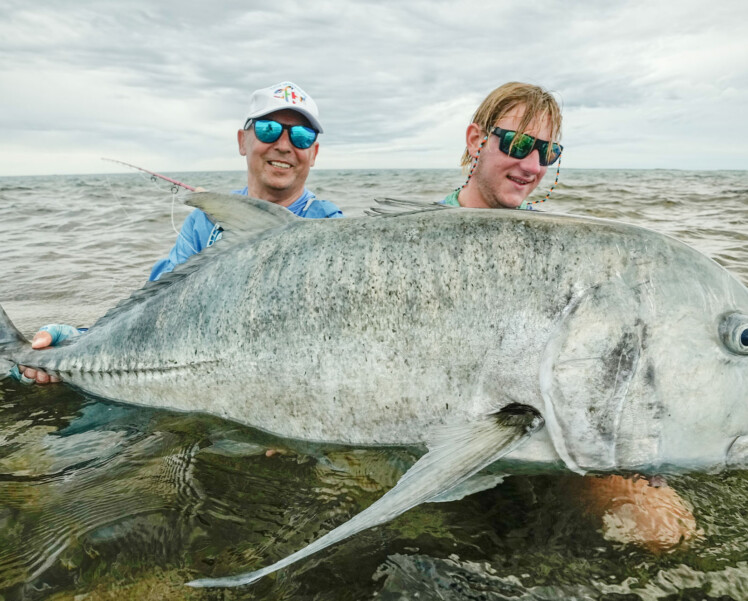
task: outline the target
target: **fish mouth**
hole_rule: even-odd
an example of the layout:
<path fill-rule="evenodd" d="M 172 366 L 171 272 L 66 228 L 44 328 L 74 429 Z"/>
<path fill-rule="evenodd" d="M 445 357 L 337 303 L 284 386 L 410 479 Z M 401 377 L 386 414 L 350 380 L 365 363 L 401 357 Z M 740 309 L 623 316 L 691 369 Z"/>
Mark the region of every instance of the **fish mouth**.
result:
<path fill-rule="evenodd" d="M 743 469 L 748 468 L 748 435 L 742 435 L 735 438 L 728 448 L 725 461 L 726 467 L 730 469 Z"/>

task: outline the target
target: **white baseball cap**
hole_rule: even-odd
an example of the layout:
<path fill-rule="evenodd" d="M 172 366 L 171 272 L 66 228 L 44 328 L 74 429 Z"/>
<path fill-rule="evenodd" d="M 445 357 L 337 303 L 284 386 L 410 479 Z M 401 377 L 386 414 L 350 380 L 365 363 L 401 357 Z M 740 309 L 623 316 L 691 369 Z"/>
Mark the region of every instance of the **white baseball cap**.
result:
<path fill-rule="evenodd" d="M 248 120 L 262 117 L 276 111 L 287 109 L 299 112 L 309 120 L 313 128 L 323 134 L 323 129 L 319 121 L 319 114 L 317 106 L 314 100 L 298 86 L 291 82 L 285 81 L 275 85 L 257 90 L 250 97 L 248 114 L 245 119 L 245 129 Z"/>

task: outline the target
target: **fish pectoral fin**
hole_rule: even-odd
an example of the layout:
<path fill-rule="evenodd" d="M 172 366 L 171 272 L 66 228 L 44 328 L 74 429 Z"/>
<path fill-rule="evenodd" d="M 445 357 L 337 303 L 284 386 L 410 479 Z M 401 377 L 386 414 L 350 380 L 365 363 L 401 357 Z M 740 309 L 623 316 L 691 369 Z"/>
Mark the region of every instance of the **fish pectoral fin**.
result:
<path fill-rule="evenodd" d="M 457 501 L 467 496 L 480 492 L 491 489 L 502 483 L 507 474 L 477 474 L 472 477 L 428 500 L 429 503 L 440 503 Z"/>
<path fill-rule="evenodd" d="M 231 577 L 198 580 L 187 583 L 193 587 L 227 587 L 249 584 L 265 576 L 366 529 L 385 523 L 420 503 L 439 498 L 443 493 L 453 490 L 480 470 L 512 451 L 543 425 L 543 420 L 533 408 L 519 405 L 511 405 L 494 414 L 488 415 L 476 421 L 440 428 L 429 447 L 429 451 L 414 464 L 400 479 L 394 487 L 365 510 L 302 549 L 271 565 L 256 571 Z"/>

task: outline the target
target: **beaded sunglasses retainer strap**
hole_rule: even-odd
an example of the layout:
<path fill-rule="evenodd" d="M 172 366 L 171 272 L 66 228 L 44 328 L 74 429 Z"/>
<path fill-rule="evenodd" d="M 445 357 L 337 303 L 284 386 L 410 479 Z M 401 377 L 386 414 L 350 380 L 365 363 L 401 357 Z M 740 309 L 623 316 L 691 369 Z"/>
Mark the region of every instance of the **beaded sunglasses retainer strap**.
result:
<path fill-rule="evenodd" d="M 561 158 L 561 154 L 559 154 L 558 159 L 557 171 L 554 183 L 553 183 L 545 197 L 542 200 L 528 201 L 528 204 L 536 204 L 546 202 L 555 188 L 558 183 L 560 170 Z"/>
<path fill-rule="evenodd" d="M 465 182 L 458 190 L 462 190 L 466 186 L 470 180 L 477 165 L 480 154 L 485 145 L 487 141 L 489 136 L 487 134 L 481 142 L 472 162 L 469 173 Z"/>
<path fill-rule="evenodd" d="M 480 154 L 486 143 L 489 137 L 487 134 L 483 139 L 473 159 L 468 176 L 464 184 L 457 189 L 462 190 L 467 185 L 471 178 L 478 162 Z M 542 200 L 528 201 L 528 204 L 536 204 L 546 202 L 555 188 L 559 180 L 561 159 L 562 154 L 559 154 L 558 159 L 557 171 L 554 183 L 553 183 L 545 197 Z"/>

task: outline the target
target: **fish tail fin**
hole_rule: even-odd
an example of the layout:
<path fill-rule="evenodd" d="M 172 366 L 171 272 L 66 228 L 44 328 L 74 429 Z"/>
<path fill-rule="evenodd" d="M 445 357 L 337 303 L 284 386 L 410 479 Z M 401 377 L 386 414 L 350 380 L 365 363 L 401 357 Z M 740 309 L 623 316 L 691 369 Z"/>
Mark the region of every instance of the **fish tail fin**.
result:
<path fill-rule="evenodd" d="M 5 312 L 0 305 L 0 380 L 9 375 L 16 363 L 10 360 L 6 355 L 12 350 L 28 346 L 29 342 L 15 326 Z"/>
<path fill-rule="evenodd" d="M 12 343 L 29 343 L 23 335 L 14 325 L 1 306 L 0 307 L 0 349 L 5 346 Z"/>

